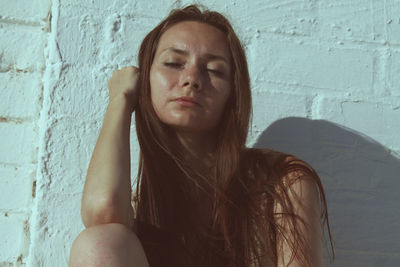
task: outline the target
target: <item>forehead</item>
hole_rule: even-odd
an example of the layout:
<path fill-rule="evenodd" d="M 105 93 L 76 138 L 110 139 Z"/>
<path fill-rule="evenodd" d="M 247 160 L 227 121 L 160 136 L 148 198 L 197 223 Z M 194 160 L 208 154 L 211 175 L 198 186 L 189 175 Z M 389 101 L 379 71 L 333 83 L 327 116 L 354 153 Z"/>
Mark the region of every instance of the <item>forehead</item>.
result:
<path fill-rule="evenodd" d="M 225 56 L 228 60 L 230 54 L 228 45 L 225 34 L 217 28 L 208 24 L 194 21 L 183 21 L 172 26 L 163 33 L 158 44 L 156 55 L 157 54 L 168 48 L 172 47 L 196 53 L 211 53 Z"/>

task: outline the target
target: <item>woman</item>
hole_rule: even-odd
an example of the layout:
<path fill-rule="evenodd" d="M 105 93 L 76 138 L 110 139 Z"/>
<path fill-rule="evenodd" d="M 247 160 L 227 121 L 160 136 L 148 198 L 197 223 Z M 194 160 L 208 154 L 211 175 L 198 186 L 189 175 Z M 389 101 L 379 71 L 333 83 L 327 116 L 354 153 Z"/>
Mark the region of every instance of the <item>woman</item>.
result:
<path fill-rule="evenodd" d="M 229 22 L 219 13 L 201 10 L 196 6 L 190 6 L 173 12 L 144 38 L 139 53 L 139 68 L 129 67 L 114 72 L 108 84 L 110 97 L 102 128 L 88 170 L 82 201 L 82 219 L 86 228 L 75 240 L 71 250 L 70 266 L 275 266 L 322 266 L 322 230 L 325 222 L 329 228 L 324 192 L 319 178 L 310 166 L 295 157 L 267 150 L 251 149 L 245 147 L 251 110 L 250 82 L 244 51 Z M 135 112 L 136 128 L 141 150 L 136 197 L 132 206 L 131 200 L 129 134 L 132 112 Z"/>

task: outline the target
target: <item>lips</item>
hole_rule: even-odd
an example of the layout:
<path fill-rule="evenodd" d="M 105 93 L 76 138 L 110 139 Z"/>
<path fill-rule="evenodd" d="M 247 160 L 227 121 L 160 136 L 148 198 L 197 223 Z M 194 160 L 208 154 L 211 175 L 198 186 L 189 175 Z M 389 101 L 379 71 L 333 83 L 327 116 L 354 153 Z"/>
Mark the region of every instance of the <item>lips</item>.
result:
<path fill-rule="evenodd" d="M 183 96 L 184 97 L 179 97 L 173 100 L 174 101 L 182 104 L 189 105 L 199 105 L 198 101 L 194 98 L 193 97 L 189 97 Z"/>

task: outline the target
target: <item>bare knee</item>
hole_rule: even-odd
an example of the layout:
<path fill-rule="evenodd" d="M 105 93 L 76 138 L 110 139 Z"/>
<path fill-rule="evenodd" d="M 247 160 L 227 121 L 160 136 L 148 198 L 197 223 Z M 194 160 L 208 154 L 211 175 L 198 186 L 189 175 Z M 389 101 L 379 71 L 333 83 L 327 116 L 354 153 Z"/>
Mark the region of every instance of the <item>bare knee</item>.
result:
<path fill-rule="evenodd" d="M 125 266 L 148 267 L 148 263 L 142 246 L 135 233 L 125 226 L 121 224 L 104 224 L 90 227 L 81 232 L 74 241 L 71 248 L 69 267 L 88 266 Z"/>

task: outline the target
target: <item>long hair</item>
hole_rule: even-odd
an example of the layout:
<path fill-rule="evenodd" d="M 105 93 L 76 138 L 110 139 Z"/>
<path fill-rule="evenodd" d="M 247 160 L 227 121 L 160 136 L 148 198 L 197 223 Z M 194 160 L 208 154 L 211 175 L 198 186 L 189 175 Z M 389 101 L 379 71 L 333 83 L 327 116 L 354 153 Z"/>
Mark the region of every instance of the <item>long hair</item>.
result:
<path fill-rule="evenodd" d="M 135 112 L 136 127 L 140 148 L 140 154 L 135 203 L 136 219 L 163 228 L 184 242 L 185 246 L 199 256 L 195 261 L 203 266 L 260 266 L 265 255 L 277 263 L 276 236 L 281 232 L 274 220 L 272 202 L 279 201 L 288 215 L 293 214 L 293 208 L 287 201 L 287 192 L 281 178 L 294 166 L 305 169 L 310 173 L 319 187 L 324 208 L 322 220 L 327 221 L 326 203 L 322 187 L 317 175 L 309 168 L 304 168 L 304 164 L 294 164 L 288 165 L 284 155 L 275 153 L 268 153 L 254 149 L 246 149 L 245 146 L 252 107 L 251 102 L 250 81 L 245 53 L 240 41 L 228 20 L 218 12 L 203 10 L 196 5 L 174 10 L 145 37 L 140 47 L 138 59 L 140 73 L 138 84 L 139 105 Z M 232 60 L 232 89 L 220 121 L 215 132 L 217 139 L 215 151 L 215 165 L 212 172 L 212 177 L 205 177 L 195 171 L 184 159 L 183 151 L 175 133 L 172 129 L 160 121 L 152 105 L 150 85 L 150 70 L 161 35 L 172 26 L 182 21 L 198 21 L 215 27 L 225 34 Z M 306 255 L 305 251 L 301 252 L 303 243 L 300 234 L 296 232 L 297 221 L 292 219 L 293 232 L 298 234 L 293 244 L 293 248 L 300 251 L 299 255 Z M 198 218 L 201 214 L 201 205 L 207 205 L 207 209 L 212 210 L 212 220 L 204 222 Z M 301 261 L 307 262 L 306 256 Z"/>

